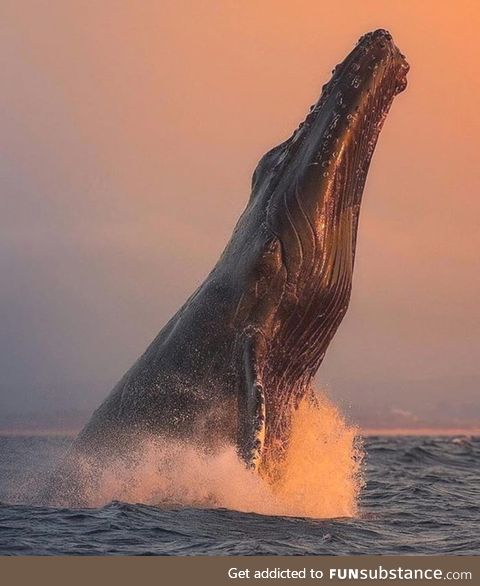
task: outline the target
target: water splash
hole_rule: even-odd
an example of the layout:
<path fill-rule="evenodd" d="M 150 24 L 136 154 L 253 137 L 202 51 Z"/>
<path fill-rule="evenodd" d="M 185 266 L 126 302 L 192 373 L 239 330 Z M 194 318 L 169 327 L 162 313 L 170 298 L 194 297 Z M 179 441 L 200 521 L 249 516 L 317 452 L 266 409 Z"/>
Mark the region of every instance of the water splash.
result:
<path fill-rule="evenodd" d="M 357 500 L 362 483 L 361 474 L 362 448 L 356 439 L 357 429 L 349 425 L 336 407 L 323 396 L 316 407 L 305 401 L 298 410 L 294 418 L 291 440 L 278 482 L 272 485 L 255 472 L 247 470 L 231 445 L 215 453 L 207 453 L 193 443 L 167 440 L 145 439 L 141 448 L 141 456 L 132 461 L 118 463 L 103 472 L 99 485 L 88 499 L 90 506 L 101 506 L 113 500 L 158 505 L 171 505 L 226 508 L 246 512 L 253 512 L 269 515 L 303 516 L 319 518 L 351 517 L 357 514 Z"/>
<path fill-rule="evenodd" d="M 316 407 L 305 401 L 301 404 L 294 421 L 293 431 L 281 480 L 277 490 L 286 506 L 287 514 L 314 517 L 347 517 L 356 516 L 358 497 L 363 484 L 362 472 L 363 448 L 356 427 L 348 425 L 338 408 L 325 397 L 321 397 Z"/>

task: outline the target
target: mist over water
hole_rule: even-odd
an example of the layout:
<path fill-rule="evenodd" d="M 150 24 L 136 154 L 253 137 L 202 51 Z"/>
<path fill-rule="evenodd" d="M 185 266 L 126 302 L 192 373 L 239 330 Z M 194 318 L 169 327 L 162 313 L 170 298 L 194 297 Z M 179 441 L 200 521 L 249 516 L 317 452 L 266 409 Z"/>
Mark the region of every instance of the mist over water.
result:
<path fill-rule="evenodd" d="M 295 414 L 290 444 L 285 461 L 281 467 L 280 481 L 273 485 L 257 473 L 247 469 L 231 445 L 213 453 L 208 453 L 193 441 L 185 442 L 161 439 L 145 438 L 132 458 L 114 462 L 104 470 L 98 483 L 86 497 L 88 506 L 99 507 L 114 501 L 152 505 L 174 505 L 229 509 L 268 515 L 301 516 L 318 518 L 351 517 L 357 515 L 357 500 L 361 485 L 362 450 L 356 438 L 357 429 L 348 425 L 334 404 L 322 397 L 316 407 L 305 401 Z M 83 462 L 84 473 L 87 478 L 90 472 L 88 462 Z"/>

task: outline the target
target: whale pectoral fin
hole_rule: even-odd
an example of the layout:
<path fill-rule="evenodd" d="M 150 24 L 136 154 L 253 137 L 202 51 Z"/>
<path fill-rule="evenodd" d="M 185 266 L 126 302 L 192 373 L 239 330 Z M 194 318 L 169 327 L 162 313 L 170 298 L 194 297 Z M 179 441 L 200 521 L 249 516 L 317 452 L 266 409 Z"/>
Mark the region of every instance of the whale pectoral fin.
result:
<path fill-rule="evenodd" d="M 258 471 L 260 464 L 265 438 L 265 424 L 266 420 L 264 388 L 260 378 L 258 364 L 258 352 L 264 344 L 263 335 L 249 335 L 242 341 L 241 356 L 241 368 L 239 369 L 238 390 L 239 418 L 239 450 L 248 467 Z"/>
<path fill-rule="evenodd" d="M 265 397 L 262 385 L 255 383 L 247 391 L 248 395 L 247 399 L 248 407 L 246 426 L 247 433 L 246 442 L 246 462 L 249 467 L 257 471 L 260 465 L 265 438 Z"/>

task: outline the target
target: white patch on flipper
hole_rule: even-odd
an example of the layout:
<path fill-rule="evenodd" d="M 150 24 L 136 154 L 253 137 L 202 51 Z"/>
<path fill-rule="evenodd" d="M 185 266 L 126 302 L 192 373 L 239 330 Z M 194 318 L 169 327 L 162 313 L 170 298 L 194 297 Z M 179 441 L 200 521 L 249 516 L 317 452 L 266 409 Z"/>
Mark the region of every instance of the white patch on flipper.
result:
<path fill-rule="evenodd" d="M 256 407 L 255 412 L 255 429 L 253 439 L 253 444 L 250 459 L 252 467 L 256 472 L 259 468 L 265 440 L 266 426 L 266 421 L 265 398 L 263 387 L 257 383 L 253 388 L 255 403 Z"/>

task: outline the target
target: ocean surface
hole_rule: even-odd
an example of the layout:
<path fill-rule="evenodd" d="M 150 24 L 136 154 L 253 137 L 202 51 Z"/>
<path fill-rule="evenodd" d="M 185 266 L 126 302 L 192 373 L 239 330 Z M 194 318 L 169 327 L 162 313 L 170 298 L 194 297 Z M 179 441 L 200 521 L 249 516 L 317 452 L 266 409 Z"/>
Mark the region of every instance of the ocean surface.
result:
<path fill-rule="evenodd" d="M 257 555 L 378 554 L 480 554 L 480 438 L 461 437 L 371 437 L 364 440 L 364 486 L 360 493 L 357 516 L 350 518 L 333 518 L 329 519 L 267 515 L 210 507 L 137 504 L 115 501 L 96 508 L 74 509 L 33 506 L 22 503 L 22 496 L 40 486 L 44 475 L 63 454 L 71 439 L 67 437 L 36 437 L 0 436 L 0 555 Z"/>

